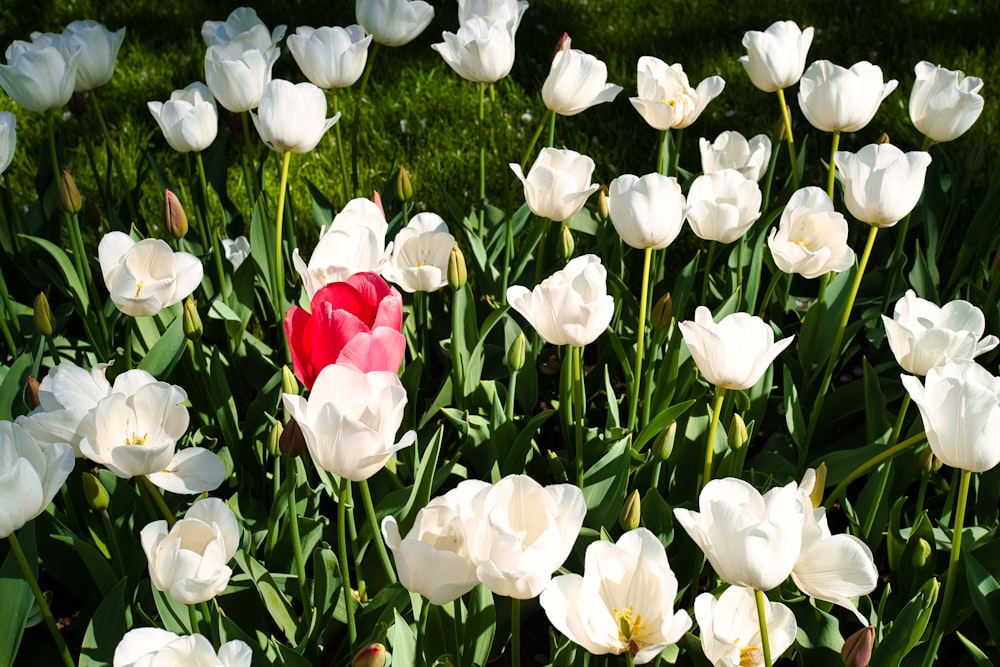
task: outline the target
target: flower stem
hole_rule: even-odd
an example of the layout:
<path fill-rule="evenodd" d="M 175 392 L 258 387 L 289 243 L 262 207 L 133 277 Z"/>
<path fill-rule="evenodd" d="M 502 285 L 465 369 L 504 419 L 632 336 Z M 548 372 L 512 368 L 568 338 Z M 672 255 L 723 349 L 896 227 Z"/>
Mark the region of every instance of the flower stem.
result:
<path fill-rule="evenodd" d="M 896 445 L 887 448 L 855 469 L 839 483 L 823 503 L 826 509 L 831 508 L 844 492 L 850 483 L 884 461 L 892 458 L 896 455 L 922 442 L 926 436 L 925 432 L 922 432 Z"/>
<path fill-rule="evenodd" d="M 341 173 L 343 192 L 343 205 L 350 197 L 350 178 L 345 155 L 340 125 L 342 124 L 339 122 L 334 124 L 335 138 L 336 142 Z M 339 98 L 337 89 L 332 89 L 332 111 L 335 118 L 339 112 Z"/>
<path fill-rule="evenodd" d="M 203 158 L 201 152 L 196 152 L 196 162 L 202 194 L 203 213 L 202 213 L 203 225 L 210 239 L 214 264 L 218 282 L 218 295 L 223 295 L 225 291 L 225 274 L 222 261 L 222 252 L 219 242 L 220 231 L 214 224 L 210 229 L 209 222 L 210 217 L 209 210 L 209 192 Z"/>
<path fill-rule="evenodd" d="M 574 465 L 576 485 L 582 489 L 584 485 L 583 455 L 584 451 L 584 388 L 581 358 L 581 347 L 571 346 L 573 381 L 573 399 L 576 447 Z"/>
<path fill-rule="evenodd" d="M 937 620 L 934 627 L 922 665 L 928 667 L 935 661 L 947 624 L 951 619 L 950 610 L 956 587 L 962 540 L 962 534 L 972 472 L 965 470 L 961 470 L 961 474 L 954 520 L 951 549 L 942 602 Z"/>
<path fill-rule="evenodd" d="M 280 326 L 285 314 L 284 287 L 283 252 L 282 240 L 283 236 L 283 223 L 285 202 L 289 167 L 291 155 L 291 151 L 285 151 L 283 157 L 275 226 L 275 264 L 274 273 L 275 301 Z M 285 353 L 287 363 L 291 363 L 290 349 L 286 338 L 283 336 Z"/>
<path fill-rule="evenodd" d="M 546 109 L 538 124 L 526 150 L 523 155 L 520 163 L 522 170 L 526 169 L 535 147 L 543 130 L 547 126 L 550 117 L 555 113 L 552 110 Z"/>
<path fill-rule="evenodd" d="M 511 667 L 520 667 L 520 614 L 520 599 L 515 598 L 511 598 Z"/>
<path fill-rule="evenodd" d="M 0 268 L 0 296 L 3 302 L 5 311 L 4 315 L 0 320 L 0 330 L 2 330 L 4 339 L 10 351 L 11 359 L 15 359 L 18 355 L 18 351 L 10 329 L 8 326 L 8 322 L 18 328 L 18 321 L 7 288 L 2 272 L 2 268 Z"/>
<path fill-rule="evenodd" d="M 357 93 L 357 105 L 352 128 L 351 149 L 352 173 L 352 185 L 355 198 L 360 195 L 359 170 L 358 165 L 360 134 L 360 128 L 363 116 L 362 112 L 364 99 L 374 60 L 381 46 L 377 41 L 370 51 Z"/>
<path fill-rule="evenodd" d="M 359 485 L 361 492 L 365 513 L 373 534 L 373 538 L 380 561 L 390 584 L 396 583 L 397 579 L 382 537 L 375 511 L 369 486 L 367 480 L 360 480 Z"/>
<path fill-rule="evenodd" d="M 354 600 L 350 579 L 347 551 L 346 520 L 346 501 L 349 491 L 350 481 L 345 478 L 341 478 L 339 498 L 337 512 L 338 550 L 339 565 L 344 599 L 348 630 L 348 642 L 352 652 L 357 639 L 353 604 Z"/>
<path fill-rule="evenodd" d="M 144 474 L 136 477 L 163 516 L 169 527 L 173 526 L 176 520 L 174 514 L 170 509 L 165 500 L 159 488 L 155 485 Z"/>
<path fill-rule="evenodd" d="M 556 114 L 552 112 L 549 116 L 548 130 L 548 134 L 547 147 L 554 147 L 555 143 L 555 132 Z"/>
<path fill-rule="evenodd" d="M 704 460 L 703 472 L 699 488 L 699 492 L 711 479 L 712 466 L 714 451 L 715 438 L 726 389 L 721 386 L 716 386 L 714 402 L 713 403 L 713 411 L 709 428 Z"/>
<path fill-rule="evenodd" d="M 260 195 L 260 187 L 256 173 L 256 166 L 252 151 L 253 144 L 250 132 L 250 119 L 248 110 L 240 113 L 244 141 L 242 153 L 243 160 L 244 178 L 250 203 L 251 213 Z"/>
<path fill-rule="evenodd" d="M 763 592 L 759 590 L 754 590 L 761 638 L 761 648 L 763 653 L 764 663 L 765 667 L 772 667 L 772 661 L 767 628 L 765 598 Z"/>
<path fill-rule="evenodd" d="M 904 396 L 896 421 L 891 432 L 887 447 L 892 447 L 897 444 L 899 435 L 911 400 L 911 395 L 907 392 Z M 888 460 L 880 472 L 877 484 L 878 492 L 875 497 L 880 499 L 884 498 L 884 493 L 888 480 L 891 469 L 891 460 Z M 866 540 L 870 534 L 877 514 L 877 505 L 866 515 L 860 536 Z"/>
<path fill-rule="evenodd" d="M 304 610 L 303 614 L 307 618 L 311 613 L 311 601 L 307 584 L 305 565 L 299 529 L 296 503 L 297 471 L 297 460 L 288 458 L 288 466 L 287 475 L 290 483 L 287 498 L 287 507 L 289 523 L 290 538 L 292 543 L 293 555 L 299 587 L 301 600 Z"/>
<path fill-rule="evenodd" d="M 785 136 L 789 151 L 790 158 L 793 184 L 793 189 L 798 190 L 800 182 L 798 170 L 798 164 L 794 142 L 791 120 L 790 111 L 785 99 L 784 90 L 780 88 L 777 92 L 778 97 L 785 129 Z"/>
<path fill-rule="evenodd" d="M 199 634 L 200 629 L 199 625 L 196 605 L 192 604 L 187 604 L 190 630 L 191 634 Z"/>
<path fill-rule="evenodd" d="M 479 197 L 480 209 L 478 219 L 478 232 L 481 237 L 484 231 L 485 206 L 486 156 L 485 123 L 485 98 L 486 90 L 485 83 L 479 82 L 478 109 L 479 161 Z"/>
<path fill-rule="evenodd" d="M 629 432 L 635 431 L 636 427 L 637 412 L 639 395 L 642 382 L 642 365 L 644 353 L 646 318 L 650 268 L 653 248 L 649 247 L 644 250 L 643 270 L 639 306 L 636 351 L 633 376 L 632 390 L 630 394 L 628 425 Z"/>
<path fill-rule="evenodd" d="M 657 151 L 657 172 L 667 176 L 669 156 L 668 130 L 663 130 L 660 132 Z"/>
<path fill-rule="evenodd" d="M 672 135 L 673 150 L 671 157 L 667 175 L 676 177 L 678 173 L 681 143 L 683 136 L 683 128 L 678 128 Z"/>
<path fill-rule="evenodd" d="M 455 654 L 454 655 L 457 666 L 461 667 L 462 663 L 462 656 L 464 645 L 464 636 L 462 618 L 462 606 L 460 597 L 451 601 L 454 624 Z"/>
<path fill-rule="evenodd" d="M 827 193 L 831 201 L 834 201 L 836 165 L 834 158 L 839 146 L 841 132 L 839 131 L 834 131 L 832 139 L 832 146 L 830 155 L 828 176 L 827 189 Z"/>
<path fill-rule="evenodd" d="M 711 267 L 716 249 L 717 243 L 715 240 L 709 242 L 709 248 L 705 264 L 701 300 L 701 305 L 707 305 L 707 299 L 709 288 L 711 269 Z"/>
<path fill-rule="evenodd" d="M 49 606 L 20 544 L 15 532 L 11 532 L 8 538 L 11 549 L 34 596 L 48 628 L 54 640 L 57 649 L 65 665 L 71 667 L 75 665 L 68 647 L 57 625 Z"/>

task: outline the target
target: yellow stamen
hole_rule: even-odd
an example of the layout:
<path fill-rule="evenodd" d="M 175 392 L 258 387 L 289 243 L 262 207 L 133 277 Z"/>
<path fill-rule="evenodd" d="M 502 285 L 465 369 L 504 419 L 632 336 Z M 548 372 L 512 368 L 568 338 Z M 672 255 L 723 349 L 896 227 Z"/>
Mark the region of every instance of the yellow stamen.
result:
<path fill-rule="evenodd" d="M 138 436 L 134 431 L 131 436 L 125 439 L 125 446 L 140 445 L 145 445 L 145 443 L 148 433 L 144 433 L 142 436 Z"/>
<path fill-rule="evenodd" d="M 140 295 L 141 290 L 143 287 L 143 283 L 144 282 L 140 281 L 137 284 L 137 288 L 135 293 L 134 298 L 138 299 Z"/>

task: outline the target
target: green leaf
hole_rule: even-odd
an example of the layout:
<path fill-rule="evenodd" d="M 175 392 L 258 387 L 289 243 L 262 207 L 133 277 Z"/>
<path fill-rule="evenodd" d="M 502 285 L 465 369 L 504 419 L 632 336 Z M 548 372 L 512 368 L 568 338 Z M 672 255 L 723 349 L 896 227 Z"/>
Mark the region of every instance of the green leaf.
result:
<path fill-rule="evenodd" d="M 1000 643 L 1000 585 L 995 577 L 988 572 L 969 551 L 963 551 L 962 555 L 965 560 L 967 583 L 973 603 L 989 633 L 994 643 Z"/>
<path fill-rule="evenodd" d="M 105 596 L 96 610 L 88 626 L 82 645 L 79 663 L 80 667 L 95 667 L 111 665 L 115 649 L 127 630 L 133 626 L 130 607 L 125 602 L 126 580 L 122 579 Z"/>
<path fill-rule="evenodd" d="M 487 316 L 478 333 L 478 339 L 474 347 L 469 354 L 465 370 L 464 381 L 464 390 L 466 396 L 472 393 L 480 382 L 484 361 L 484 347 L 489 333 L 502 318 L 507 315 L 508 308 L 504 307 L 493 311 Z"/>
<path fill-rule="evenodd" d="M 417 512 L 429 503 L 444 431 L 443 425 L 437 431 L 426 448 L 417 468 L 415 479 L 405 506 L 398 514 L 397 519 L 401 535 L 407 535 L 415 521 Z"/>
<path fill-rule="evenodd" d="M 11 421 L 16 416 L 20 415 L 24 406 L 21 396 L 26 387 L 27 379 L 31 372 L 33 363 L 32 354 L 25 352 L 9 368 L 3 369 L 6 371 L 0 384 L 0 419 Z"/>
<path fill-rule="evenodd" d="M 681 403 L 666 407 L 654 416 L 646 426 L 640 432 L 636 438 L 633 447 L 634 451 L 639 451 L 648 442 L 658 435 L 673 421 L 674 421 L 684 414 L 696 401 L 692 399 Z"/>
<path fill-rule="evenodd" d="M 394 621 L 387 638 L 392 649 L 392 661 L 394 665 L 407 666 L 416 665 L 416 636 L 404 618 L 397 611 L 393 612 Z"/>
<path fill-rule="evenodd" d="M 583 492 L 587 508 L 585 523 L 588 527 L 596 528 L 614 521 L 624 501 L 629 464 L 628 447 L 627 438 L 614 443 L 607 453 L 585 472 Z"/>
<path fill-rule="evenodd" d="M 928 623 L 940 589 L 939 582 L 935 579 L 929 579 L 915 596 L 911 598 L 889 626 L 882 639 L 872 654 L 870 667 L 898 667 L 902 660 L 919 641 Z"/>
<path fill-rule="evenodd" d="M 492 592 L 485 586 L 479 583 L 470 594 L 469 607 L 464 629 L 465 635 L 465 645 L 464 654 L 465 660 L 475 667 L 483 667 L 486 663 L 492 649 L 496 628 L 496 612 Z"/>
<path fill-rule="evenodd" d="M 988 656 L 971 641 L 960 632 L 956 632 L 956 635 L 972 657 L 977 667 L 993 667 L 994 663 L 990 660 Z"/>
<path fill-rule="evenodd" d="M 13 553 L 8 553 L 0 569 L 0 598 L 4 609 L 0 616 L 0 667 L 12 667 L 14 662 L 29 615 L 34 605 L 35 599 L 29 584 L 23 577 L 21 568 Z M 35 544 L 34 523 L 29 521 L 18 533 L 18 539 L 37 577 L 37 555 Z"/>
<path fill-rule="evenodd" d="M 216 298 L 212 303 L 209 310 L 208 316 L 212 319 L 222 320 L 229 338 L 236 343 L 240 340 L 244 325 L 242 318 L 231 308 L 220 299 Z"/>
<path fill-rule="evenodd" d="M 532 447 L 531 447 L 533 439 L 542 425 L 557 411 L 553 409 L 546 409 L 533 416 L 522 429 L 514 441 L 506 457 L 503 462 L 501 474 L 505 476 L 522 472 L 527 464 Z"/>
<path fill-rule="evenodd" d="M 284 595 L 272 576 L 262 564 L 251 556 L 244 549 L 238 549 L 235 558 L 237 562 L 253 581 L 262 600 L 271 617 L 288 640 L 294 641 L 299 624 L 288 598 Z"/>
<path fill-rule="evenodd" d="M 184 635 L 199 631 L 190 627 L 190 617 L 187 606 L 174 600 L 168 593 L 159 590 L 150 582 L 150 588 L 159 616 L 159 621 L 163 628 L 176 634 Z"/>
<path fill-rule="evenodd" d="M 183 330 L 183 317 L 176 317 L 170 325 L 140 362 L 137 368 L 147 371 L 156 378 L 168 376 L 175 365 L 180 358 L 185 348 L 186 340 Z"/>
<path fill-rule="evenodd" d="M 76 271 L 74 264 L 63 249 L 45 239 L 32 236 L 23 237 L 39 246 L 44 250 L 54 259 L 65 282 L 63 290 L 67 297 L 79 305 L 82 309 L 81 317 L 85 317 L 89 310 L 89 300 L 87 291 Z"/>

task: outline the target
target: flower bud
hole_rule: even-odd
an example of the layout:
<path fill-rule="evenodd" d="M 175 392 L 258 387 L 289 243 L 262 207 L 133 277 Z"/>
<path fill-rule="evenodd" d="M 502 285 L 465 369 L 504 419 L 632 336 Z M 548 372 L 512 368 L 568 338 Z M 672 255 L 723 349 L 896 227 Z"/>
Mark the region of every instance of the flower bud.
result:
<path fill-rule="evenodd" d="M 381 197 L 378 191 L 373 191 L 372 201 L 376 204 L 381 212 L 383 217 L 385 217 L 385 212 Z"/>
<path fill-rule="evenodd" d="M 201 338 L 203 331 L 203 325 L 193 298 L 189 297 L 184 301 L 183 316 L 183 329 L 185 337 L 189 340 L 196 341 Z"/>
<path fill-rule="evenodd" d="M 822 504 L 828 468 L 825 462 L 823 462 L 815 468 L 815 482 L 810 496 L 810 500 L 813 508 L 819 508 Z"/>
<path fill-rule="evenodd" d="M 550 59 L 550 63 L 560 51 L 569 50 L 571 47 L 571 39 L 567 32 L 564 32 L 557 42 L 556 46 Z"/>
<path fill-rule="evenodd" d="M 651 316 L 651 323 L 654 328 L 659 329 L 663 329 L 669 326 L 672 320 L 672 301 L 670 292 L 666 292 L 653 306 Z"/>
<path fill-rule="evenodd" d="M 59 203 L 61 208 L 68 213 L 75 214 L 79 212 L 83 206 L 83 199 L 70 172 L 64 168 L 60 181 L 59 188 Z"/>
<path fill-rule="evenodd" d="M 634 489 L 626 500 L 618 515 L 618 525 L 625 531 L 633 530 L 639 527 L 641 516 L 641 501 L 638 489 Z"/>
<path fill-rule="evenodd" d="M 292 370 L 286 365 L 282 365 L 282 392 L 287 394 L 298 395 L 299 393 L 299 385 Z"/>
<path fill-rule="evenodd" d="M 655 439 L 652 446 L 652 453 L 655 458 L 660 461 L 666 461 L 671 455 L 674 445 L 676 435 L 677 427 L 676 421 L 672 421 Z"/>
<path fill-rule="evenodd" d="M 598 206 L 598 213 L 601 218 L 605 220 L 609 219 L 609 194 L 607 186 L 602 184 L 598 193 L 597 208 Z"/>
<path fill-rule="evenodd" d="M 409 176 L 405 166 L 401 165 L 397 173 L 396 184 L 396 196 L 399 201 L 404 202 L 410 202 L 413 198 L 413 187 Z"/>
<path fill-rule="evenodd" d="M 166 229 L 171 236 L 176 239 L 180 239 L 184 237 L 188 230 L 188 221 L 184 210 L 178 198 L 169 188 L 164 191 L 164 224 Z"/>
<path fill-rule="evenodd" d="M 467 284 L 468 278 L 467 268 L 463 253 L 457 245 L 452 248 L 448 264 L 448 283 L 451 288 L 455 290 L 461 289 Z"/>
<path fill-rule="evenodd" d="M 732 450 L 736 451 L 744 447 L 749 441 L 749 436 L 747 426 L 739 413 L 734 413 L 727 433 L 729 446 Z"/>
<path fill-rule="evenodd" d="M 40 382 L 32 376 L 29 376 L 27 380 L 27 387 L 30 399 L 30 407 L 34 409 L 41 405 L 39 394 L 40 388 Z"/>
<path fill-rule="evenodd" d="M 280 442 L 284 428 L 282 423 L 276 420 L 272 426 L 268 436 L 267 449 L 270 456 L 274 457 L 280 455 Z"/>
<path fill-rule="evenodd" d="M 109 505 L 110 501 L 109 493 L 98 477 L 91 473 L 87 472 L 82 472 L 82 486 L 84 495 L 89 507 L 94 510 L 99 512 L 107 509 Z"/>
<path fill-rule="evenodd" d="M 524 366 L 526 354 L 526 337 L 522 331 L 515 339 L 508 350 L 506 361 L 507 368 L 511 372 L 519 371 Z"/>
<path fill-rule="evenodd" d="M 38 333 L 46 337 L 52 337 L 55 328 L 56 322 L 44 292 L 40 292 L 34 301 L 33 308 L 33 316 L 35 328 Z"/>
<path fill-rule="evenodd" d="M 911 555 L 911 562 L 914 568 L 919 571 L 925 567 L 928 560 L 932 554 L 932 547 L 924 538 L 918 538 L 917 543 Z"/>
<path fill-rule="evenodd" d="M 560 243 L 558 253 L 558 258 L 565 261 L 572 258 L 575 248 L 575 242 L 571 231 L 568 225 L 564 224 L 561 226 L 560 237 Z"/>
<path fill-rule="evenodd" d="M 870 661 L 874 645 L 875 629 L 872 625 L 859 630 L 846 639 L 841 650 L 841 658 L 845 667 L 867 667 Z"/>
<path fill-rule="evenodd" d="M 388 654 L 385 646 L 380 643 L 373 643 L 366 646 L 359 651 L 352 660 L 351 667 L 383 667 L 387 664 Z"/>
<path fill-rule="evenodd" d="M 278 447 L 281 455 L 290 458 L 294 458 L 299 456 L 305 451 L 306 447 L 305 437 L 298 423 L 295 419 L 290 418 L 282 430 L 278 442 Z"/>
<path fill-rule="evenodd" d="M 933 450 L 929 447 L 925 447 L 919 455 L 918 460 L 919 465 L 922 470 L 927 473 L 935 472 L 939 471 L 942 466 L 941 460 L 935 456 Z"/>
<path fill-rule="evenodd" d="M 890 137 L 886 132 L 882 132 L 878 138 L 875 143 L 878 144 L 887 144 L 891 143 Z"/>

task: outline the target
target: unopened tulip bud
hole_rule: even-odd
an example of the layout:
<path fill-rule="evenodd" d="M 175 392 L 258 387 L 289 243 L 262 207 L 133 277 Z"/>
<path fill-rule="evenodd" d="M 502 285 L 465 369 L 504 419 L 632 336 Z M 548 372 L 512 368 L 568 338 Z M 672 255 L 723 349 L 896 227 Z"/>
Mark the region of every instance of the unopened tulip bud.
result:
<path fill-rule="evenodd" d="M 932 553 L 932 547 L 927 541 L 919 537 L 917 543 L 911 556 L 911 562 L 914 568 L 921 571 L 925 566 Z"/>
<path fill-rule="evenodd" d="M 405 166 L 401 165 L 397 173 L 396 184 L 396 195 L 398 200 L 405 202 L 411 201 L 413 197 L 413 187 L 409 176 Z"/>
<path fill-rule="evenodd" d="M 284 428 L 282 423 L 276 420 L 271 429 L 268 436 L 267 449 L 270 456 L 277 456 L 281 453 L 280 446 L 280 442 Z"/>
<path fill-rule="evenodd" d="M 659 329 L 663 329 L 668 327 L 672 320 L 672 301 L 670 292 L 666 292 L 653 306 L 651 316 L 651 323 L 654 328 Z"/>
<path fill-rule="evenodd" d="M 618 518 L 618 523 L 622 530 L 626 531 L 633 530 L 639 527 L 641 518 L 641 501 L 638 489 L 634 489 L 626 500 L 619 513 Z"/>
<path fill-rule="evenodd" d="M 523 332 L 518 334 L 508 350 L 506 360 L 506 364 L 509 371 L 513 372 L 518 371 L 524 366 L 526 355 L 526 338 Z"/>
<path fill-rule="evenodd" d="M 289 369 L 287 365 L 282 365 L 282 392 L 286 394 L 297 395 L 299 394 L 299 383 L 291 369 Z"/>
<path fill-rule="evenodd" d="M 373 643 L 366 646 L 359 651 L 352 660 L 351 667 L 384 667 L 387 663 L 388 657 L 388 653 L 385 646 L 380 643 Z"/>
<path fill-rule="evenodd" d="M 60 181 L 59 188 L 59 203 L 61 208 L 65 211 L 72 214 L 78 213 L 83 208 L 83 199 L 70 172 L 64 168 Z"/>
<path fill-rule="evenodd" d="M 744 447 L 750 440 L 747 427 L 740 414 L 734 412 L 730 425 L 728 433 L 728 442 L 729 446 L 732 450 L 736 451 Z"/>
<path fill-rule="evenodd" d="M 180 239 L 184 237 L 188 230 L 188 221 L 184 209 L 176 195 L 171 190 L 167 189 L 164 192 L 164 224 L 166 229 L 171 236 L 176 239 Z"/>
<path fill-rule="evenodd" d="M 305 451 L 306 447 L 305 437 L 297 421 L 293 419 L 289 419 L 285 425 L 279 437 L 278 447 L 281 455 L 290 458 L 294 458 L 299 456 Z"/>
<path fill-rule="evenodd" d="M 381 197 L 378 191 L 373 191 L 372 201 L 376 204 L 381 212 L 383 217 L 385 217 L 385 212 Z"/>
<path fill-rule="evenodd" d="M 27 382 L 27 387 L 31 401 L 30 407 L 35 408 L 39 407 L 41 404 L 39 395 L 40 387 L 39 381 L 32 376 L 29 376 Z"/>
<path fill-rule="evenodd" d="M 46 337 L 52 336 L 55 328 L 56 322 L 44 292 L 40 292 L 34 301 L 33 308 L 33 316 L 35 328 L 38 333 Z"/>
<path fill-rule="evenodd" d="M 568 225 L 564 224 L 561 226 L 560 241 L 558 256 L 561 260 L 568 260 L 572 258 L 575 248 L 575 242 L 571 231 Z"/>
<path fill-rule="evenodd" d="M 183 315 L 183 329 L 185 337 L 189 340 L 196 341 L 201 338 L 203 331 L 203 327 L 202 322 L 193 298 L 188 297 L 184 302 Z"/>
<path fill-rule="evenodd" d="M 841 650 L 841 658 L 845 667 L 867 667 L 871 659 L 874 645 L 875 629 L 873 625 L 859 630 L 846 639 Z"/>
<path fill-rule="evenodd" d="M 929 473 L 939 471 L 942 466 L 941 460 L 935 456 L 931 448 L 927 446 L 920 454 L 918 458 L 918 462 L 921 469 L 925 472 Z"/>
<path fill-rule="evenodd" d="M 568 33 L 564 32 L 557 42 L 556 46 L 550 59 L 550 63 L 560 51 L 569 50 L 571 47 L 571 39 Z"/>
<path fill-rule="evenodd" d="M 889 135 L 884 131 L 878 138 L 875 143 L 878 144 L 887 144 L 891 143 Z"/>
<path fill-rule="evenodd" d="M 822 503 L 828 470 L 827 463 L 823 462 L 815 468 L 815 480 L 813 488 L 810 494 L 810 500 L 813 508 L 819 508 Z"/>
<path fill-rule="evenodd" d="M 463 253 L 458 246 L 454 246 L 451 251 L 448 264 L 448 283 L 451 288 L 455 290 L 461 289 L 467 284 L 468 278 L 467 268 Z"/>
<path fill-rule="evenodd" d="M 109 505 L 110 501 L 109 493 L 98 477 L 91 473 L 87 472 L 82 472 L 82 486 L 84 495 L 89 507 L 98 512 L 106 510 Z"/>
<path fill-rule="evenodd" d="M 599 216 L 606 221 L 609 217 L 609 193 L 606 185 L 602 184 L 598 194 L 597 204 Z"/>
<path fill-rule="evenodd" d="M 676 421 L 669 424 L 656 438 L 652 446 L 652 453 L 655 458 L 660 461 L 666 461 L 670 456 L 673 449 L 676 436 L 677 426 Z"/>

